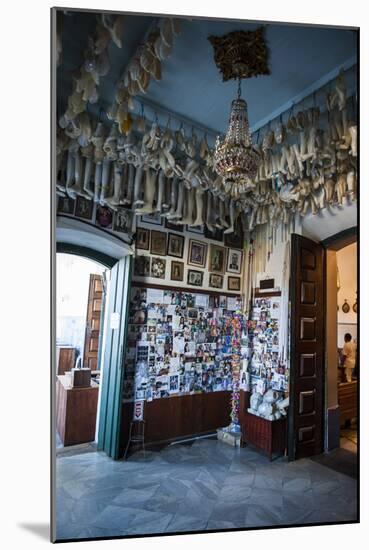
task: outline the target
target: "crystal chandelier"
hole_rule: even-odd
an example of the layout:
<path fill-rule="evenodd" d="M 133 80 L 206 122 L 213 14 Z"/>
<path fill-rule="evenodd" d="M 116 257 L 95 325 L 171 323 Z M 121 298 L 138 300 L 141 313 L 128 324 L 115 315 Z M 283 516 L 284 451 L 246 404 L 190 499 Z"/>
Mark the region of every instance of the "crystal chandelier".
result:
<path fill-rule="evenodd" d="M 217 137 L 215 146 L 214 159 L 215 171 L 222 179 L 225 192 L 230 195 L 232 199 L 239 199 L 241 196 L 255 187 L 254 181 L 261 159 L 259 153 L 253 148 L 250 134 L 246 101 L 241 98 L 241 79 L 239 78 L 237 99 L 233 100 L 231 106 L 231 112 L 229 122 L 229 127 L 225 138 L 222 142 L 219 135 Z"/>

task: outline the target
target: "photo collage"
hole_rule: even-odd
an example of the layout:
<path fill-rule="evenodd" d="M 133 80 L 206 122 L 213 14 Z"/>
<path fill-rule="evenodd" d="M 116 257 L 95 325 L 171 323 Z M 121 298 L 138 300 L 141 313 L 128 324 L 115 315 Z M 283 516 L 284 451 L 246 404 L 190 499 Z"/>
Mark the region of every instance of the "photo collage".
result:
<path fill-rule="evenodd" d="M 232 338 L 229 332 L 230 321 L 239 313 L 241 306 L 240 297 L 234 297 L 149 288 L 133 287 L 131 295 L 127 350 L 125 360 L 126 369 L 123 385 L 123 401 L 151 400 L 173 396 L 231 390 L 232 383 Z"/>

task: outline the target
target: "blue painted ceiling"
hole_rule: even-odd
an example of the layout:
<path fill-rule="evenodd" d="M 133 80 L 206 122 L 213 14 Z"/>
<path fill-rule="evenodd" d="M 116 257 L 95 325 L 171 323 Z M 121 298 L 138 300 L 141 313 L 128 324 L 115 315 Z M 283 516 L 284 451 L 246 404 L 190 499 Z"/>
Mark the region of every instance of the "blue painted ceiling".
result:
<path fill-rule="evenodd" d="M 258 27 L 259 23 L 214 20 L 182 19 L 182 32 L 175 40 L 172 55 L 162 63 L 162 80 L 158 82 L 151 80 L 146 97 L 163 108 L 173 111 L 217 132 L 223 132 L 227 125 L 230 102 L 235 97 L 237 85 L 235 81 L 223 82 L 213 59 L 213 49 L 207 38 L 211 35 L 223 35 L 234 30 L 252 30 Z M 250 125 L 254 126 L 264 119 L 272 116 L 279 107 L 306 90 L 315 82 L 357 55 L 357 36 L 354 30 L 279 24 L 267 24 L 265 33 L 270 55 L 269 65 L 272 74 L 243 81 L 242 96 L 248 101 Z M 71 73 L 80 65 L 88 34 L 95 27 L 95 15 L 87 13 L 70 12 L 65 18 L 63 37 L 63 62 L 58 71 L 58 93 L 61 108 L 71 90 Z M 100 91 L 101 105 L 105 110 L 112 102 L 117 81 L 144 35 L 153 18 L 149 16 L 128 15 L 121 50 L 111 43 L 109 50 L 112 67 L 110 73 L 101 80 Z"/>

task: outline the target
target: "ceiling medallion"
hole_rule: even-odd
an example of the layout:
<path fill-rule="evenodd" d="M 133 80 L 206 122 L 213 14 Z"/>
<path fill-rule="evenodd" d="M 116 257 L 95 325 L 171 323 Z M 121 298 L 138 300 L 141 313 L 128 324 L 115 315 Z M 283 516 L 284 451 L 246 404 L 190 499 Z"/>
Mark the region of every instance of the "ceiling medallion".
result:
<path fill-rule="evenodd" d="M 241 97 L 241 78 L 247 78 L 263 74 L 269 74 L 267 63 L 267 50 L 263 36 L 263 27 L 251 32 L 240 31 L 231 33 L 223 37 L 209 37 L 209 41 L 214 45 L 214 57 L 216 64 L 222 73 L 224 81 L 234 78 L 238 78 L 238 98 L 232 101 L 228 130 L 224 141 L 218 136 L 216 140 L 214 156 L 214 167 L 217 174 L 222 177 L 223 186 L 226 193 L 236 200 L 255 187 L 254 180 L 261 161 L 260 155 L 253 147 L 249 127 L 247 104 Z"/>

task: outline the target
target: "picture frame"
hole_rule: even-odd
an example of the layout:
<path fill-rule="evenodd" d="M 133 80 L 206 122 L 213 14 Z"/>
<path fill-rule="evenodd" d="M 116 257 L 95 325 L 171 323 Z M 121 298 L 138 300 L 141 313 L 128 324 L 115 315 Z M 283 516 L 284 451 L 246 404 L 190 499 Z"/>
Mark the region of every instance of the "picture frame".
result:
<path fill-rule="evenodd" d="M 100 226 L 101 228 L 108 229 L 112 229 L 113 217 L 113 211 L 109 208 L 106 206 L 98 205 L 96 211 L 96 225 Z"/>
<path fill-rule="evenodd" d="M 150 256 L 140 255 L 139 255 L 134 258 L 134 275 L 137 276 L 142 277 L 146 277 L 150 276 Z"/>
<path fill-rule="evenodd" d="M 145 214 L 141 216 L 141 221 L 144 223 L 155 225 L 162 226 L 162 218 L 160 214 L 161 213 L 156 213 L 152 214 Z"/>
<path fill-rule="evenodd" d="M 183 233 L 183 228 L 184 226 L 180 224 L 176 224 L 171 222 L 166 218 L 165 219 L 164 227 L 170 230 L 179 232 Z"/>
<path fill-rule="evenodd" d="M 220 245 L 210 244 L 209 261 L 208 265 L 209 271 L 215 273 L 223 275 L 225 271 L 226 261 L 226 248 Z"/>
<path fill-rule="evenodd" d="M 117 232 L 128 234 L 132 232 L 133 212 L 125 208 L 120 208 L 114 213 L 113 230 Z"/>
<path fill-rule="evenodd" d="M 150 253 L 155 255 L 166 256 L 167 246 L 167 234 L 161 231 L 151 230 L 150 247 Z"/>
<path fill-rule="evenodd" d="M 202 271 L 194 270 L 188 270 L 187 277 L 187 283 L 192 286 L 202 287 L 203 283 L 203 277 L 204 273 Z"/>
<path fill-rule="evenodd" d="M 227 263 L 227 272 L 239 274 L 241 273 L 242 267 L 243 254 L 242 250 L 241 250 L 230 248 L 229 250 L 228 248 Z"/>
<path fill-rule="evenodd" d="M 184 246 L 184 242 L 185 240 L 184 236 L 175 234 L 173 233 L 168 233 L 167 250 L 167 255 L 170 256 L 178 258 L 183 258 Z"/>
<path fill-rule="evenodd" d="M 183 281 L 184 277 L 184 263 L 182 262 L 175 261 L 171 261 L 171 280 L 176 281 Z"/>
<path fill-rule="evenodd" d="M 138 249 L 145 250 L 149 250 L 150 246 L 150 229 L 139 227 L 137 227 L 136 236 L 136 248 Z"/>
<path fill-rule="evenodd" d="M 205 226 L 204 232 L 204 236 L 207 238 L 211 240 L 215 240 L 221 242 L 223 242 L 223 229 L 216 228 L 212 231 L 209 230 L 207 226 Z"/>
<path fill-rule="evenodd" d="M 74 213 L 75 204 L 75 200 L 69 197 L 61 197 L 60 195 L 58 202 L 57 214 L 66 214 L 73 215 Z"/>
<path fill-rule="evenodd" d="M 150 270 L 151 277 L 156 278 L 163 279 L 165 278 L 166 266 L 166 260 L 162 258 L 154 257 L 152 258 L 151 259 L 151 272 Z"/>
<path fill-rule="evenodd" d="M 209 276 L 209 287 L 218 289 L 222 289 L 223 287 L 223 275 L 212 273 L 210 273 Z"/>
<path fill-rule="evenodd" d="M 80 196 L 78 196 L 76 200 L 75 208 L 75 212 L 74 215 L 79 218 L 81 218 L 87 220 L 92 220 L 93 210 L 93 208 L 94 204 L 92 200 L 89 200 L 84 197 Z"/>
<path fill-rule="evenodd" d="M 228 290 L 233 291 L 240 291 L 241 281 L 240 277 L 238 277 L 228 276 Z"/>
<path fill-rule="evenodd" d="M 187 261 L 188 265 L 205 268 L 206 263 L 207 251 L 208 245 L 198 240 L 190 239 L 188 247 L 188 256 Z"/>
<path fill-rule="evenodd" d="M 204 232 L 204 225 L 196 226 L 194 226 L 186 225 L 186 231 L 191 233 L 202 234 L 203 236 Z"/>
<path fill-rule="evenodd" d="M 237 220 L 234 231 L 235 232 L 231 233 L 224 234 L 224 244 L 226 247 L 233 248 L 242 249 L 243 247 L 244 235 L 241 223 L 239 220 Z"/>

